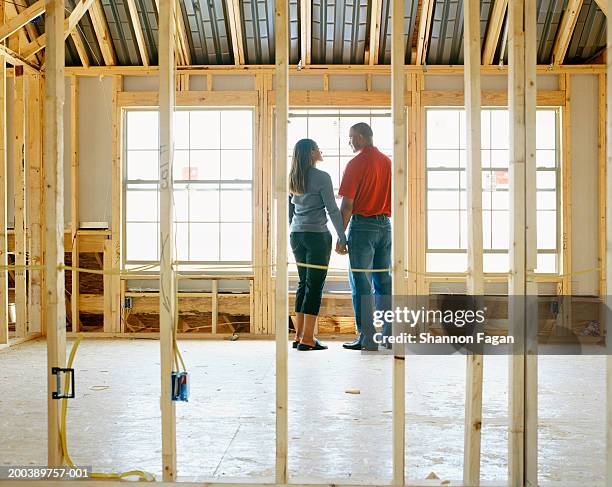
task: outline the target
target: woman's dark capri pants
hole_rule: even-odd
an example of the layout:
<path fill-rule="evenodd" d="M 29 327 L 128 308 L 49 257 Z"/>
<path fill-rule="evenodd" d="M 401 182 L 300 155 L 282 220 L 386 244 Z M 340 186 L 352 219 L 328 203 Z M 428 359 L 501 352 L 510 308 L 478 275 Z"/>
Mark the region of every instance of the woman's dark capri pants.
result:
<path fill-rule="evenodd" d="M 331 254 L 332 238 L 330 232 L 291 232 L 290 241 L 296 262 L 328 266 Z M 318 315 L 320 307 L 325 279 L 327 274 L 327 270 L 298 266 L 299 282 L 296 293 L 295 312 L 313 315 Z"/>

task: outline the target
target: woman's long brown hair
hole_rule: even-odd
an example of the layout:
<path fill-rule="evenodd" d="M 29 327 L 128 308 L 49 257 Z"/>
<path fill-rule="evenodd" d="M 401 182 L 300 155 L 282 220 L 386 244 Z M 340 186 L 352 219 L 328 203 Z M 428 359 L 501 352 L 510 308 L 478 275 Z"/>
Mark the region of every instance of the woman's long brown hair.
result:
<path fill-rule="evenodd" d="M 306 190 L 306 177 L 310 168 L 314 166 L 312 151 L 317 148 L 317 144 L 312 139 L 301 139 L 295 144 L 289 178 L 289 190 L 292 195 L 303 195 Z"/>

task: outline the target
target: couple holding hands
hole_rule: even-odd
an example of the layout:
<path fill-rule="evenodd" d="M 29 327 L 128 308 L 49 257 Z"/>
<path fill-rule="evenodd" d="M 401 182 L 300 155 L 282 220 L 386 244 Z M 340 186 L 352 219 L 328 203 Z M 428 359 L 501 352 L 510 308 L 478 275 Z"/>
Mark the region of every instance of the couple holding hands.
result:
<path fill-rule="evenodd" d="M 290 242 L 298 267 L 299 279 L 295 303 L 295 323 L 296 335 L 292 346 L 300 351 L 323 350 L 328 348 L 314 336 L 314 332 L 332 248 L 332 236 L 327 227 L 328 215 L 338 236 L 335 249 L 337 253 L 349 256 L 350 267 L 349 278 L 358 337 L 353 341 L 343 344 L 343 348 L 357 350 L 377 350 L 378 346 L 373 339 L 374 334 L 372 294 L 378 299 L 391 294 L 391 271 L 366 272 L 370 269 L 377 270 L 391 268 L 391 175 L 392 167 L 390 159 L 374 146 L 372 128 L 364 122 L 351 126 L 349 133 L 349 144 L 356 155 L 346 166 L 339 190 L 342 199 L 340 210 L 336 203 L 331 179 L 328 173 L 316 168 L 316 163 L 324 160 L 316 142 L 310 139 L 302 139 L 295 145 L 289 177 L 289 204 Z M 383 335 L 389 334 L 388 325 L 384 325 Z M 348 226 L 348 238 L 344 233 Z"/>

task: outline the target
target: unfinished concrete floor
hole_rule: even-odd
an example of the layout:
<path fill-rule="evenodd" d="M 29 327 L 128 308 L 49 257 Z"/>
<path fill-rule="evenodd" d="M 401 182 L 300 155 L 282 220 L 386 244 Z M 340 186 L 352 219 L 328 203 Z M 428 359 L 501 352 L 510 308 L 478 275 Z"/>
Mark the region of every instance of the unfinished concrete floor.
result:
<path fill-rule="evenodd" d="M 340 349 L 340 342 L 329 342 L 330 351 L 308 353 L 289 351 L 289 469 L 291 481 L 361 483 L 389 483 L 391 479 L 391 427 L 392 421 L 391 356 L 367 356 Z M 275 442 L 275 343 L 270 341 L 235 341 L 187 340 L 179 342 L 192 379 L 190 402 L 177 404 L 178 465 L 180 479 L 273 481 Z M 159 402 L 159 341 L 143 339 L 83 340 L 75 358 L 77 398 L 68 403 L 68 447 L 73 460 L 80 465 L 92 465 L 100 471 L 123 471 L 137 467 L 161 475 L 161 437 Z M 572 481 L 588 487 L 603 482 L 605 466 L 605 356 L 541 356 L 539 378 L 539 465 L 541 481 Z M 465 358 L 460 356 L 419 356 L 406 359 L 407 479 L 422 480 L 432 471 L 441 479 L 459 480 L 462 476 L 463 419 L 465 384 Z M 46 461 L 46 341 L 37 340 L 0 353 L 0 465 L 44 465 Z M 482 442 L 482 478 L 493 482 L 507 479 L 507 357 L 485 357 L 485 373 Z"/>

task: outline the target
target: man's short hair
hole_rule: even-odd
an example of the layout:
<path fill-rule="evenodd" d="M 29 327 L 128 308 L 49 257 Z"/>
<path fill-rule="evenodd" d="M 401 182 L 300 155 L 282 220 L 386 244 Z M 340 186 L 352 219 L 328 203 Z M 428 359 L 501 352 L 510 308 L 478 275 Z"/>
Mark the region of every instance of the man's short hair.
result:
<path fill-rule="evenodd" d="M 354 131 L 361 135 L 366 139 L 368 139 L 368 140 L 373 138 L 373 132 L 371 128 L 367 123 L 363 122 L 359 122 L 351 127 Z"/>

